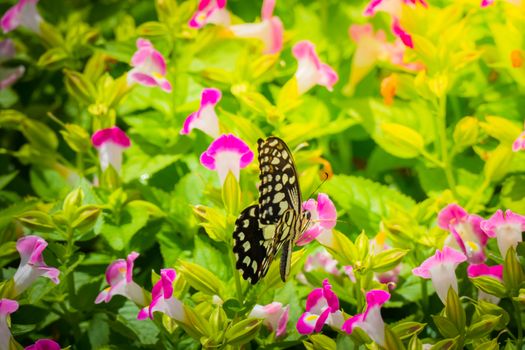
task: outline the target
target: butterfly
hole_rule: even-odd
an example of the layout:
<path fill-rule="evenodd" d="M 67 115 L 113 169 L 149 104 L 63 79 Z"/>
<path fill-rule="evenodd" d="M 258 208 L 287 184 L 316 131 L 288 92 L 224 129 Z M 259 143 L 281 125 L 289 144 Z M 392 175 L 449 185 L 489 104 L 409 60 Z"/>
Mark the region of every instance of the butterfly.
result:
<path fill-rule="evenodd" d="M 291 152 L 286 144 L 279 138 L 272 136 L 264 140 L 258 139 L 258 156 L 260 172 L 259 178 L 260 180 L 258 204 L 252 205 L 244 209 L 236 220 L 233 236 L 233 251 L 236 258 L 236 268 L 242 272 L 242 277 L 252 284 L 256 284 L 259 280 L 265 276 L 271 263 L 281 249 L 280 274 L 282 280 L 286 281 L 290 271 L 292 250 L 297 240 L 310 224 L 310 213 L 302 210 L 302 201 L 297 172 Z"/>

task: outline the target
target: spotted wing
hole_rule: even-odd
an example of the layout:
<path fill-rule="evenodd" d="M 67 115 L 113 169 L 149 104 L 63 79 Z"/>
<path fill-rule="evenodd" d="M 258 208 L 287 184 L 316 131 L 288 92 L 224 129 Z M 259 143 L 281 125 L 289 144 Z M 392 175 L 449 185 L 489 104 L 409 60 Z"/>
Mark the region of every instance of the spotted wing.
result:
<path fill-rule="evenodd" d="M 252 205 L 243 210 L 236 221 L 233 236 L 234 242 L 233 251 L 236 258 L 236 268 L 240 270 L 243 278 L 253 284 L 257 283 L 261 278 L 265 276 L 272 261 L 274 256 L 274 248 L 275 225 L 265 225 L 261 224 L 259 218 L 260 214 L 258 205 Z"/>
<path fill-rule="evenodd" d="M 258 146 L 260 173 L 259 201 L 260 221 L 263 224 L 277 224 L 285 212 L 290 208 L 299 216 L 301 209 L 301 195 L 298 182 L 298 178 L 292 154 L 286 144 L 280 139 L 276 137 L 269 137 L 265 140 L 259 139 Z"/>

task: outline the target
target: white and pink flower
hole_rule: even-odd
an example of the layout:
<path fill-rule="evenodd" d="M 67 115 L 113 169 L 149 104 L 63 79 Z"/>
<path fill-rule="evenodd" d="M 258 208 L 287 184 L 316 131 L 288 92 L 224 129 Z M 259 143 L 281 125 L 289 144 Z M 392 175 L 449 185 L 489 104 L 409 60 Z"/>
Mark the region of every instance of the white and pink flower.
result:
<path fill-rule="evenodd" d="M 467 260 L 467 257 L 462 253 L 449 247 L 445 246 L 442 251 L 436 250 L 435 255 L 427 259 L 418 267 L 413 269 L 412 271 L 414 275 L 427 279 L 431 278 L 433 286 L 442 302 L 446 305 L 446 301 L 449 288 L 452 287 L 457 293 L 458 289 L 457 279 L 455 273 L 456 267 L 461 263 Z"/>
<path fill-rule="evenodd" d="M 305 40 L 299 42 L 292 47 L 292 52 L 298 63 L 298 67 L 295 74 L 295 78 L 297 82 L 298 91 L 299 95 L 304 93 L 316 85 L 321 85 L 332 91 L 339 78 L 337 73 L 328 65 L 321 62 L 316 52 L 314 43 Z"/>
<path fill-rule="evenodd" d="M 92 135 L 92 144 L 98 151 L 101 170 L 105 171 L 110 164 L 117 172 L 120 172 L 122 165 L 123 152 L 125 149 L 130 147 L 130 140 L 124 131 L 117 127 L 110 128 L 99 130 Z"/>
<path fill-rule="evenodd" d="M 372 290 L 366 293 L 366 297 L 367 305 L 364 313 L 358 314 L 345 321 L 342 329 L 350 335 L 356 327 L 360 328 L 367 333 L 370 338 L 379 345 L 384 347 L 385 343 L 384 322 L 381 315 L 381 308 L 390 298 L 390 293 L 383 290 Z"/>
<path fill-rule="evenodd" d="M 491 238 L 496 237 L 501 256 L 505 258 L 507 251 L 510 247 L 516 248 L 517 244 L 522 241 L 522 232 L 525 231 L 525 216 L 514 213 L 510 210 L 506 210 L 505 215 L 502 210 L 498 210 L 492 217 L 487 220 L 483 220 L 481 223 L 481 229 Z"/>
<path fill-rule="evenodd" d="M 39 340 L 38 340 L 33 344 L 29 346 L 25 347 L 25 350 L 59 350 L 61 349 L 60 345 L 56 342 L 50 339 L 41 339 Z"/>
<path fill-rule="evenodd" d="M 304 271 L 309 272 L 321 269 L 327 273 L 334 275 L 340 275 L 340 272 L 337 266 L 338 262 L 331 256 L 331 254 L 324 250 L 309 255 L 304 265 Z"/>
<path fill-rule="evenodd" d="M 344 318 L 339 308 L 339 301 L 337 295 L 333 292 L 327 278 L 323 282 L 323 287 L 314 289 L 307 297 L 306 306 L 306 312 L 301 315 L 296 325 L 297 330 L 301 334 L 310 334 L 314 332 L 320 332 L 325 324 L 340 330 L 344 322 Z"/>
<path fill-rule="evenodd" d="M 513 143 L 512 148 L 513 151 L 516 152 L 520 151 L 525 150 L 525 131 L 519 135 Z"/>
<path fill-rule="evenodd" d="M 22 76 L 25 71 L 25 67 L 21 65 L 16 67 L 6 67 L 2 64 L 15 56 L 15 48 L 13 43 L 11 39 L 6 39 L 1 41 L 0 42 L 0 90 L 7 88 L 13 84 Z"/>
<path fill-rule="evenodd" d="M 135 82 L 145 86 L 152 87 L 157 86 L 167 92 L 171 92 L 172 88 L 171 83 L 166 78 L 166 62 L 162 54 L 156 50 L 150 41 L 145 39 L 139 38 L 136 43 L 137 49 L 131 60 L 131 66 L 133 67 L 128 73 L 128 84 L 131 84 Z"/>
<path fill-rule="evenodd" d="M 29 287 L 38 277 L 43 276 L 50 279 L 53 283 L 58 284 L 60 271 L 56 268 L 48 266 L 45 262 L 42 254 L 48 244 L 44 239 L 33 235 L 20 238 L 17 242 L 16 246 L 21 258 L 20 264 L 13 278 L 14 282 L 14 290 L 15 296 L 19 295 Z"/>
<path fill-rule="evenodd" d="M 152 293 L 152 300 L 150 304 L 142 309 L 141 310 L 136 319 L 143 320 L 147 318 L 153 319 L 153 313 L 157 311 L 161 312 L 167 315 L 171 318 L 180 322 L 185 322 L 186 318 L 183 304 L 180 300 L 173 296 L 173 284 L 176 278 L 176 271 L 173 269 L 162 269 L 160 273 L 160 280 L 153 286 Z"/>
<path fill-rule="evenodd" d="M 134 262 L 140 254 L 136 252 L 132 252 L 127 256 L 126 260 L 122 259 L 118 259 L 110 264 L 107 268 L 105 274 L 107 283 L 110 285 L 100 292 L 95 301 L 96 305 L 102 302 L 108 303 L 114 295 L 121 295 L 141 306 L 145 305 L 146 301 L 143 289 L 138 284 L 133 281 L 133 270 Z"/>
<path fill-rule="evenodd" d="M 438 226 L 444 230 L 448 230 L 451 233 L 445 241 L 445 245 L 461 251 L 467 256 L 469 264 L 478 264 L 484 262 L 486 258 L 485 256 L 484 249 L 487 245 L 488 237 L 482 229 L 480 225 L 483 220 L 480 216 L 467 213 L 462 207 L 456 204 L 448 204 L 438 215 Z"/>
<path fill-rule="evenodd" d="M 473 278 L 483 276 L 487 276 L 495 279 L 502 282 L 503 278 L 503 265 L 499 265 L 489 266 L 485 264 L 473 264 L 468 266 L 467 273 L 469 278 Z M 491 295 L 479 289 L 478 295 L 478 299 L 484 300 L 496 304 L 498 304 L 500 300 L 497 296 Z"/>
<path fill-rule="evenodd" d="M 284 31 L 283 25 L 279 17 L 273 15 L 275 4 L 275 0 L 263 0 L 261 15 L 262 21 L 258 23 L 247 23 L 230 26 L 230 29 L 236 37 L 244 38 L 257 39 L 264 44 L 263 53 L 270 54 L 274 54 L 278 53 L 282 50 Z"/>
<path fill-rule="evenodd" d="M 207 24 L 214 24 L 218 25 L 227 26 L 230 24 L 230 13 L 226 9 L 227 0 L 199 0 L 198 8 L 190 20 L 188 24 L 191 28 L 198 29 L 203 27 Z"/>
<path fill-rule="evenodd" d="M 242 140 L 231 134 L 226 134 L 220 136 L 212 142 L 206 151 L 201 154 L 200 161 L 202 165 L 211 170 L 217 171 L 221 184 L 223 184 L 228 173 L 231 172 L 238 181 L 240 174 L 240 169 L 245 167 L 252 162 L 254 155 L 246 143 Z"/>
<path fill-rule="evenodd" d="M 0 21 L 0 26 L 5 34 L 15 29 L 20 26 L 28 29 L 38 34 L 40 33 L 40 24 L 42 19 L 36 7 L 39 0 L 21 0 L 9 9 L 3 16 Z"/>
<path fill-rule="evenodd" d="M 202 91 L 200 106 L 199 110 L 189 115 L 186 119 L 180 133 L 184 135 L 189 133 L 194 129 L 199 129 L 210 136 L 216 139 L 220 135 L 218 118 L 215 109 L 216 104 L 221 100 L 222 95 L 220 90 L 213 88 L 207 88 Z"/>
<path fill-rule="evenodd" d="M 0 299 L 0 349 L 11 349 L 10 345 L 12 342 L 12 335 L 8 325 L 7 318 L 9 315 L 17 311 L 19 306 L 17 301 L 8 299 Z"/>
<path fill-rule="evenodd" d="M 337 219 L 337 212 L 335 206 L 329 197 L 323 193 L 319 193 L 317 199 L 318 200 L 310 199 L 303 203 L 303 210 L 310 212 L 311 222 L 312 224 L 299 238 L 296 244 L 300 246 L 306 245 L 315 239 L 325 246 L 331 247 L 333 243 L 332 229 L 335 227 Z"/>
<path fill-rule="evenodd" d="M 263 319 L 263 324 L 267 326 L 270 331 L 275 331 L 276 337 L 280 337 L 282 335 L 286 332 L 286 328 L 289 316 L 289 306 L 284 307 L 281 302 L 273 302 L 266 305 L 255 305 L 248 317 Z"/>

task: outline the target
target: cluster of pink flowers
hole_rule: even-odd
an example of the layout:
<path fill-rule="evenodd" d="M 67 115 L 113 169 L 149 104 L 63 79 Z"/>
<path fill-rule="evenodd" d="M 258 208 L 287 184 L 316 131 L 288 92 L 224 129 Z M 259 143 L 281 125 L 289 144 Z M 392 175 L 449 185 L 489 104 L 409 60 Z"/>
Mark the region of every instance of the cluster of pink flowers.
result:
<path fill-rule="evenodd" d="M 500 210 L 486 220 L 476 215 L 470 214 L 457 204 L 450 204 L 441 211 L 438 216 L 438 226 L 445 230 L 449 230 L 450 234 L 446 240 L 444 250 L 437 250 L 434 256 L 427 259 L 418 267 L 412 271 L 415 275 L 432 280 L 432 284 L 441 300 L 445 303 L 448 290 L 451 286 L 457 293 L 458 289 L 455 269 L 461 263 L 467 261 L 470 265 L 468 269 L 469 277 L 474 277 L 487 275 L 502 280 L 502 265 L 489 266 L 485 264 L 486 260 L 485 249 L 489 238 L 496 238 L 500 254 L 504 259 L 509 248 L 516 248 L 517 244 L 522 241 L 522 233 L 525 229 L 525 217 L 508 210 L 504 213 Z M 486 298 L 482 293 L 479 297 Z"/>
<path fill-rule="evenodd" d="M 60 281 L 59 278 L 60 272 L 58 269 L 48 266 L 45 262 L 42 254 L 48 244 L 45 240 L 38 236 L 30 235 L 19 238 L 16 244 L 16 248 L 21 258 L 19 266 L 12 280 L 13 286 L 11 297 L 17 297 L 30 287 L 38 277 L 42 276 L 47 278 L 57 285 Z M 18 310 L 19 306 L 18 301 L 4 298 L 0 300 L 0 349 L 8 349 L 12 348 L 12 336 L 8 326 L 7 317 Z M 49 349 L 51 350 L 60 349 L 60 346 L 52 340 L 46 339 L 42 339 L 24 349 Z"/>

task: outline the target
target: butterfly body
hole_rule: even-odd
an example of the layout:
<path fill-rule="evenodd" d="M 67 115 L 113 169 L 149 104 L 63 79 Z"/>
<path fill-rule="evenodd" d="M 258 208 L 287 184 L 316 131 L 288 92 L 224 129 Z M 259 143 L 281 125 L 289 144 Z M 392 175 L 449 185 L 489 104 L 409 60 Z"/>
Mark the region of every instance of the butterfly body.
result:
<path fill-rule="evenodd" d="M 281 256 L 280 269 L 281 279 L 285 282 L 290 270 L 292 249 L 300 235 L 305 230 L 309 223 L 309 213 L 302 210 L 302 203 L 298 177 L 291 151 L 282 140 L 276 137 L 270 137 L 265 140 L 259 139 L 258 143 L 260 175 L 259 198 L 258 204 L 250 206 L 243 210 L 236 221 L 236 226 L 233 234 L 234 242 L 233 250 L 237 260 L 236 266 L 242 273 L 243 278 L 254 284 L 261 278 L 265 276 L 271 263 L 283 247 L 283 252 Z"/>

